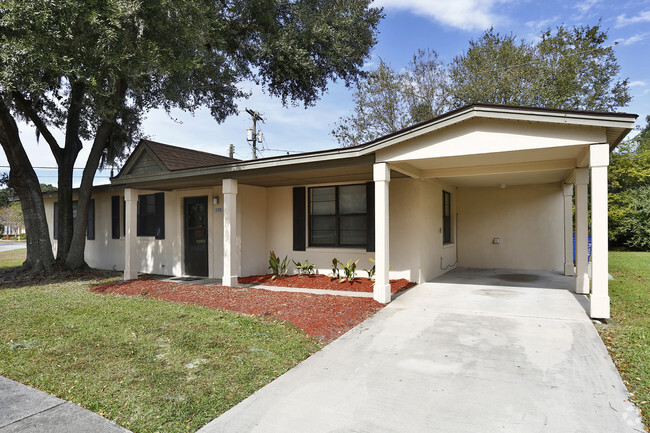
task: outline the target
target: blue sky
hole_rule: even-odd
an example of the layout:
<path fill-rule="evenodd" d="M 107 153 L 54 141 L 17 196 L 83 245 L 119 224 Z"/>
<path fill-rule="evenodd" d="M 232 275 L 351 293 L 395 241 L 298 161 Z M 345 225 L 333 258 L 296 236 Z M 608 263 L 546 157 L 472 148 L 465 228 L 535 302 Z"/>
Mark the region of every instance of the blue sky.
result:
<path fill-rule="evenodd" d="M 630 79 L 630 89 L 633 99 L 629 106 L 619 110 L 639 114 L 638 125 L 644 124 L 646 115 L 650 115 L 650 0 L 633 1 L 587 0 L 579 2 L 552 0 L 540 1 L 523 0 L 376 0 L 376 5 L 384 7 L 385 17 L 379 27 L 378 41 L 366 66 L 371 69 L 381 57 L 396 69 L 405 67 L 418 48 L 429 48 L 437 51 L 443 61 L 448 62 L 467 48 L 469 39 L 478 38 L 489 26 L 502 33 L 511 33 L 530 41 L 547 27 L 583 25 L 594 25 L 602 18 L 602 27 L 609 31 L 610 43 L 616 43 L 615 51 L 621 70 L 621 77 Z M 241 113 L 218 125 L 210 116 L 208 110 L 199 110 L 193 115 L 174 110 L 171 118 L 162 111 L 149 112 L 144 122 L 144 132 L 150 138 L 157 141 L 214 153 L 227 155 L 229 143 L 235 145 L 236 158 L 247 159 L 251 157 L 251 150 L 245 139 L 245 129 L 251 126 L 250 116 L 243 109 L 250 108 L 262 113 L 266 121 L 261 127 L 264 137 L 262 156 L 272 156 L 292 151 L 308 151 L 338 147 L 330 133 L 338 119 L 351 112 L 353 89 L 346 88 L 342 83 L 333 83 L 314 107 L 283 107 L 280 100 L 265 95 L 262 89 L 250 83 L 243 83 L 242 88 L 253 92 L 250 98 L 239 103 Z M 36 143 L 34 131 L 28 126 L 21 124 L 21 132 L 33 165 L 39 167 L 55 166 L 54 160 L 44 142 Z M 56 184 L 56 171 L 37 169 L 41 182 Z M 98 173 L 95 184 L 108 183 L 108 173 Z M 88 150 L 84 149 L 76 166 L 83 167 Z M 0 152 L 0 167 L 7 165 L 6 157 Z"/>

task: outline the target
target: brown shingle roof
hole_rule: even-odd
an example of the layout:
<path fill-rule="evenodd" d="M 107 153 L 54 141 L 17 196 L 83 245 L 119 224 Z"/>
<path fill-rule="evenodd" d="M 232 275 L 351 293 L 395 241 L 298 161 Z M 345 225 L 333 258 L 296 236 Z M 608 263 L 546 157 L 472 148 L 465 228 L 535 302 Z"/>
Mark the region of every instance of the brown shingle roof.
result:
<path fill-rule="evenodd" d="M 213 166 L 231 163 L 240 161 L 237 159 L 231 158 L 206 152 L 198 151 L 165 144 L 148 140 L 142 140 L 155 154 L 161 161 L 165 165 L 168 170 L 172 171 Z"/>

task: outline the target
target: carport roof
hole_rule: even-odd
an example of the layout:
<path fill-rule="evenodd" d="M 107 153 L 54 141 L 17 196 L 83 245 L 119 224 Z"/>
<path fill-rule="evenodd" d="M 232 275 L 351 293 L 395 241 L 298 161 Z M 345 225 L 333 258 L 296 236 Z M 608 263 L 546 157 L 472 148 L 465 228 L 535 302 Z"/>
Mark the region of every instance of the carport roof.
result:
<path fill-rule="evenodd" d="M 176 184 L 186 187 L 205 185 L 207 181 L 214 184 L 225 178 L 236 178 L 251 184 L 268 186 L 297 184 L 316 181 L 323 182 L 342 176 L 353 177 L 357 180 L 370 180 L 376 151 L 400 142 L 475 118 L 485 118 L 571 125 L 594 126 L 605 128 L 607 140 L 612 149 L 630 132 L 637 114 L 584 111 L 480 104 L 472 104 L 363 144 L 346 148 L 339 148 L 243 161 L 155 142 L 144 140 L 138 145 L 118 175 L 110 180 L 112 185 L 141 187 L 174 188 Z M 159 168 L 135 174 L 132 169 L 145 149 L 155 155 Z"/>

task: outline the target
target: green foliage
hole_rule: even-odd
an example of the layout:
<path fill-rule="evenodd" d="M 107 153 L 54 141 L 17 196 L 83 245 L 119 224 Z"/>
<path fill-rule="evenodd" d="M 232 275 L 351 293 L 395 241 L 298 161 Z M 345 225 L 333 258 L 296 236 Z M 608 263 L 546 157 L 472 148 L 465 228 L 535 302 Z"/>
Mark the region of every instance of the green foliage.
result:
<path fill-rule="evenodd" d="M 144 298 L 89 293 L 89 287 L 107 282 L 95 280 L 2 289 L 0 293 L 0 369 L 2 375 L 81 405 L 135 432 L 193 432 L 291 368 L 318 349 L 318 344 L 288 323 L 267 318 Z"/>
<path fill-rule="evenodd" d="M 542 33 L 537 41 L 518 41 L 514 35 L 501 35 L 490 29 L 477 40 L 472 40 L 467 51 L 454 59 L 450 68 L 450 91 L 453 108 L 473 103 L 483 103 L 530 106 L 563 109 L 613 111 L 628 104 L 630 100 L 628 80 L 617 80 L 620 70 L 612 46 L 607 43 L 608 34 L 600 28 L 600 23 L 593 26 L 583 26 L 568 28 L 561 26 L 554 31 L 549 29 Z"/>
<path fill-rule="evenodd" d="M 628 79 L 618 79 L 620 69 L 606 31 L 602 30 L 599 24 L 593 26 L 561 27 L 546 30 L 531 42 L 517 38 L 514 34 L 502 35 L 490 29 L 477 39 L 469 41 L 469 48 L 446 65 L 440 61 L 434 51 L 420 49 L 404 72 L 400 72 L 383 61 L 359 83 L 354 94 L 354 113 L 340 119 L 332 133 L 341 146 L 357 145 L 431 118 L 451 109 L 474 103 L 529 106 L 562 109 L 613 111 L 628 104 L 630 100 Z"/>
<path fill-rule="evenodd" d="M 614 277 L 610 284 L 609 294 L 611 298 L 611 317 L 606 326 L 596 326 L 630 393 L 630 398 L 641 410 L 645 426 L 650 425 L 650 365 L 647 361 L 650 357 L 650 311 L 647 307 L 650 303 L 650 291 L 647 286 L 650 279 L 650 252 L 609 252 L 609 270 Z"/>
<path fill-rule="evenodd" d="M 373 264 L 372 268 L 368 269 L 364 269 L 365 272 L 367 272 L 369 280 L 370 278 L 371 280 L 374 276 L 376 272 L 375 260 L 373 258 L 369 258 L 367 259 L 373 263 Z"/>
<path fill-rule="evenodd" d="M 282 277 L 286 275 L 288 271 L 289 262 L 288 255 L 282 261 L 274 252 L 270 250 L 269 265 L 268 269 L 272 270 L 273 275 L 272 279 Z"/>
<path fill-rule="evenodd" d="M 338 267 L 339 262 L 338 259 L 334 258 L 332 261 L 332 274 L 331 274 L 333 278 L 338 279 L 340 278 L 340 270 Z"/>
<path fill-rule="evenodd" d="M 310 275 L 314 273 L 315 273 L 315 264 L 311 263 L 307 260 L 303 261 L 305 262 L 299 262 L 293 261 L 294 264 L 301 275 Z"/>
<path fill-rule="evenodd" d="M 16 234 L 16 238 L 20 238 L 18 234 L 20 230 L 24 223 L 23 211 L 19 202 L 14 202 L 4 208 L 0 208 L 0 225 L 4 225 L 8 226 L 12 228 L 14 234 Z"/>
<path fill-rule="evenodd" d="M 212 0 L 117 0 L 106 2 L 71 0 L 4 0 L 0 9 L 0 111 L 13 120 L 26 120 L 36 127 L 37 137 L 43 137 L 57 160 L 60 179 L 72 179 L 72 169 L 85 139 L 93 142 L 79 196 L 87 198 L 97 167 L 114 165 L 125 157 L 129 149 L 142 135 L 140 129 L 142 117 L 151 109 L 162 108 L 168 112 L 175 108 L 190 112 L 206 106 L 217 123 L 238 112 L 237 100 L 249 96 L 239 86 L 248 81 L 259 83 L 267 93 L 281 98 L 284 104 L 301 103 L 312 106 L 326 90 L 330 80 L 341 80 L 350 86 L 362 73 L 362 66 L 376 40 L 375 36 L 382 11 L 370 6 L 370 0 L 331 1 L 327 0 L 227 0 L 216 2 Z M 57 255 L 65 257 L 71 247 L 72 231 L 71 184 L 58 183 L 65 201 L 59 201 L 60 225 Z M 2 122 L 3 135 L 12 138 L 11 148 L 19 148 L 23 145 L 11 129 L 13 122 Z M 29 165 L 20 152 L 10 158 L 10 165 Z M 29 188 L 27 179 L 15 175 L 16 190 Z M 46 219 L 37 203 L 29 203 L 39 214 L 34 217 L 42 222 Z M 64 130 L 65 142 L 59 143 L 55 129 Z M 83 244 L 76 245 L 72 255 L 83 253 Z"/>
<path fill-rule="evenodd" d="M 353 96 L 355 104 L 354 113 L 349 116 L 340 118 L 332 134 L 342 146 L 351 146 L 363 143 L 441 114 L 448 108 L 445 85 L 446 73 L 437 53 L 431 50 L 419 50 L 404 72 L 398 72 L 382 59 L 377 69 L 370 71 L 365 79 L 359 82 Z"/>
<path fill-rule="evenodd" d="M 339 278 L 340 282 L 347 281 L 353 281 L 356 277 L 356 273 L 357 265 L 360 259 L 353 262 L 350 258 L 345 264 L 341 262 L 337 259 L 334 259 L 333 264 L 336 270 L 335 278 Z M 338 264 L 342 265 L 342 270 L 345 277 L 340 277 L 340 273 L 338 268 Z"/>
<path fill-rule="evenodd" d="M 650 115 L 646 120 L 646 126 L 633 138 L 620 144 L 612 155 L 609 170 L 609 238 L 611 247 L 627 249 L 650 251 Z"/>

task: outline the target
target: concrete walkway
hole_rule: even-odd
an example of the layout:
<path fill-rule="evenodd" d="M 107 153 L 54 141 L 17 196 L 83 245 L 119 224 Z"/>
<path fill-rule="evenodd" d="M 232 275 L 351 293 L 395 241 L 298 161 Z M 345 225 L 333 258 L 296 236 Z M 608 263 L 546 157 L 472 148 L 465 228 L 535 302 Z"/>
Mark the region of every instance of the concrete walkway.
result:
<path fill-rule="evenodd" d="M 463 275 L 462 271 L 448 274 L 439 281 L 420 285 L 401 295 L 380 312 L 201 429 L 201 433 L 228 432 L 442 432 L 447 433 L 532 432 L 556 433 L 586 432 L 644 432 L 636 407 L 627 400 L 627 392 L 604 346 L 580 302 L 580 298 L 560 286 L 571 286 L 571 278 L 511 272 Z"/>
<path fill-rule="evenodd" d="M 1 241 L 0 244 L 0 252 L 13 250 L 18 249 L 26 248 L 26 242 L 24 241 Z"/>
<path fill-rule="evenodd" d="M 127 429 L 121 427 L 95 413 L 85 409 L 73 403 L 65 401 L 35 389 L 0 376 L 0 432 L 5 433 L 11 433 L 15 432 L 26 433 L 130 433 Z"/>

